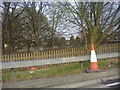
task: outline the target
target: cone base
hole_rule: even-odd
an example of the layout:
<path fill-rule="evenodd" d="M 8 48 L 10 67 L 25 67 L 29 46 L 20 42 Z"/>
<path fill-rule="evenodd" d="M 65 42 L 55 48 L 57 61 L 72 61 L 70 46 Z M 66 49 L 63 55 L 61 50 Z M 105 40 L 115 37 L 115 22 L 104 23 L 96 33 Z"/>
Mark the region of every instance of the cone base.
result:
<path fill-rule="evenodd" d="M 86 70 L 87 73 L 91 73 L 98 72 L 103 72 L 103 70 Z"/>
<path fill-rule="evenodd" d="M 98 63 L 96 62 L 91 62 L 90 65 L 90 70 L 93 70 L 98 71 L 99 70 Z"/>

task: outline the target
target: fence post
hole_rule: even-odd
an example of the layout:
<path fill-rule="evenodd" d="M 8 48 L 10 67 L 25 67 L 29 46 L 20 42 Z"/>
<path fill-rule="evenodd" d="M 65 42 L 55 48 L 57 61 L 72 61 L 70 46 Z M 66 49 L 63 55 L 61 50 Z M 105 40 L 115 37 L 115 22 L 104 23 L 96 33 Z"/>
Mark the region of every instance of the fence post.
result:
<path fill-rule="evenodd" d="M 0 62 L 2 62 L 2 55 L 0 55 Z"/>
<path fill-rule="evenodd" d="M 82 64 L 83 61 L 78 62 L 80 63 L 80 69 L 83 69 L 83 62 Z"/>

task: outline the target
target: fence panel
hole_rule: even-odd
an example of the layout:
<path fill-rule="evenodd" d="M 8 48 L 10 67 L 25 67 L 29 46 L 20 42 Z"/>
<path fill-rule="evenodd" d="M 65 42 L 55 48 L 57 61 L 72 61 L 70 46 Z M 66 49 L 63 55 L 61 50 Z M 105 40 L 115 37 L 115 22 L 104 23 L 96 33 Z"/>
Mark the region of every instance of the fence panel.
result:
<path fill-rule="evenodd" d="M 35 52 L 31 53 L 15 54 L 3 55 L 1 56 L 2 60 L 2 62 L 6 62 L 17 61 L 23 61 L 30 60 L 43 59 L 56 58 L 69 57 L 85 55 L 89 55 L 90 54 L 90 50 L 89 48 L 86 52 L 83 48 L 84 47 L 80 47 L 76 48 L 71 48 L 56 50 L 47 51 Z M 110 44 L 102 44 L 100 45 L 95 49 L 97 54 L 101 54 L 108 53 L 118 52 L 118 43 L 112 43 Z"/>

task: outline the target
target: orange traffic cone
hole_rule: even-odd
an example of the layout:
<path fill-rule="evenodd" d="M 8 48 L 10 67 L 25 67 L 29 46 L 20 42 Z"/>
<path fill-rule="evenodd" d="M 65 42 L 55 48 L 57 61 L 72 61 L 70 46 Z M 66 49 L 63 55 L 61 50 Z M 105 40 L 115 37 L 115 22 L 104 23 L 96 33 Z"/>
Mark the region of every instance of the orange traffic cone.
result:
<path fill-rule="evenodd" d="M 37 70 L 37 67 L 31 67 L 31 70 Z"/>
<path fill-rule="evenodd" d="M 88 72 L 101 72 L 103 70 L 100 70 L 98 66 L 97 59 L 94 47 L 94 45 L 93 43 L 91 49 L 91 53 L 90 66 L 90 70 L 85 71 Z"/>

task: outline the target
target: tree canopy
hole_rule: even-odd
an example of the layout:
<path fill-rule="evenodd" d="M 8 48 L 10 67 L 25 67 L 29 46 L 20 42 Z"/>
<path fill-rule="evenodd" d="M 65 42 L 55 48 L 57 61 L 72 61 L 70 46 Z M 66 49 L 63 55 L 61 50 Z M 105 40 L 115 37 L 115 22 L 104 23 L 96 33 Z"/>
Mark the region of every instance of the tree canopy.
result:
<path fill-rule="evenodd" d="M 120 21 L 119 16 L 119 9 L 120 7 L 118 3 L 114 2 L 79 2 L 69 3 L 67 2 L 64 4 L 66 8 L 69 11 L 67 12 L 71 15 L 71 19 L 70 17 L 69 21 L 78 26 L 81 28 L 80 31 L 83 32 L 83 36 L 85 39 L 85 43 L 88 44 L 95 43 L 96 46 L 103 42 L 109 37 L 113 35 L 115 32 L 119 30 L 119 25 L 118 25 Z"/>
<path fill-rule="evenodd" d="M 115 36 L 117 31 L 118 33 L 120 28 L 119 26 L 120 18 L 119 16 L 120 12 L 119 13 L 120 6 L 120 2 L 68 2 L 43 2 L 37 1 L 39 2 L 3 2 L 1 6 L 3 9 L 2 18 L 3 16 L 2 25 L 2 31 L 3 50 L 6 50 L 10 52 L 10 53 L 20 49 L 27 49 L 28 52 L 30 52 L 30 49 L 33 48 L 38 52 L 40 47 L 46 47 L 46 46 L 54 48 L 56 46 L 61 47 L 66 45 L 66 37 L 63 37 L 63 34 L 67 32 L 68 36 L 72 36 L 70 39 L 70 44 L 73 45 L 78 46 L 83 43 L 87 50 L 90 44 L 93 43 L 97 46 L 105 41 L 109 38 L 113 37 L 114 34 Z M 71 32 L 74 32 L 75 28 L 79 33 L 79 37 L 77 36 L 71 35 Z M 76 37 L 76 39 L 73 38 Z"/>

